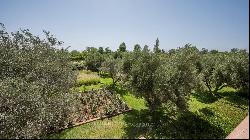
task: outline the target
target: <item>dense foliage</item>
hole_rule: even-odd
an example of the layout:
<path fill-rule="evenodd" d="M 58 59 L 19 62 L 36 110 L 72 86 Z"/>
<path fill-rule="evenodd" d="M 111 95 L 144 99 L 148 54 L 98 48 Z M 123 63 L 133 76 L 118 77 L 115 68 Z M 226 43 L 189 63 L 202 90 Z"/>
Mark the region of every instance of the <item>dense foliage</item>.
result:
<path fill-rule="evenodd" d="M 0 138 L 31 138 L 38 137 L 52 131 L 64 126 L 70 121 L 71 113 L 74 109 L 74 98 L 73 94 L 69 94 L 69 89 L 75 84 L 75 75 L 72 69 L 71 63 L 66 51 L 63 49 L 56 49 L 54 48 L 62 43 L 45 31 L 46 39 L 41 39 L 38 37 L 33 35 L 27 30 L 22 30 L 15 33 L 8 34 L 3 25 L 0 31 L 0 111 Z"/>
<path fill-rule="evenodd" d="M 138 57 L 133 62 L 131 67 L 130 78 L 130 84 L 133 89 L 135 89 L 135 93 L 140 97 L 144 97 L 151 112 L 154 112 L 158 107 L 162 105 L 162 103 L 166 103 L 170 102 L 175 104 L 180 110 L 185 110 L 187 106 L 186 103 L 186 98 L 191 92 L 191 90 L 195 88 L 197 82 L 196 78 L 197 74 L 198 76 L 195 63 L 198 57 L 198 50 L 190 46 L 186 46 L 178 50 L 175 54 L 167 56 L 161 55 L 157 53 L 141 52 L 141 54 L 136 53 L 138 54 L 133 57 Z"/>
<path fill-rule="evenodd" d="M 225 86 L 230 86 L 236 88 L 243 97 L 248 97 L 249 81 L 249 67 L 249 53 L 243 50 L 236 49 L 232 49 L 231 52 L 221 52 L 214 50 L 209 51 L 204 48 L 200 51 L 194 46 L 187 44 L 183 47 L 175 49 L 171 49 L 168 51 L 161 50 L 159 47 L 159 40 L 158 37 L 151 52 L 146 44 L 142 50 L 139 44 L 135 44 L 133 51 L 127 51 L 125 43 L 121 43 L 117 51 L 103 54 L 103 60 L 98 70 L 105 73 L 109 73 L 113 79 L 114 83 L 121 82 L 123 86 L 127 86 L 130 89 L 134 90 L 137 96 L 144 97 L 148 105 L 152 111 L 162 105 L 162 103 L 173 102 L 180 110 L 185 110 L 188 98 L 191 91 L 200 90 L 208 90 L 211 94 L 211 96 L 218 96 L 217 92 Z M 99 55 L 95 56 L 99 58 Z M 93 56 L 92 54 L 87 54 Z"/>
<path fill-rule="evenodd" d="M 212 94 L 215 94 L 221 89 L 225 86 L 230 86 L 235 88 L 239 90 L 241 95 L 246 97 L 250 95 L 248 95 L 249 83 L 249 55 L 248 53 L 243 51 L 239 52 L 238 52 L 232 51 L 234 52 L 226 53 L 210 53 L 202 55 L 200 62 L 201 64 L 201 70 L 204 84 L 207 88 Z"/>

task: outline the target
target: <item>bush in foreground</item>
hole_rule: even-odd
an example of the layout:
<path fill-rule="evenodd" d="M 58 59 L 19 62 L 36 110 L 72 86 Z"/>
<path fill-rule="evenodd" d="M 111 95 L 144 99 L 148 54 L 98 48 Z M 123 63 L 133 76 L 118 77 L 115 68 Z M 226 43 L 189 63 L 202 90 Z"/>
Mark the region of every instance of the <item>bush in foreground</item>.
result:
<path fill-rule="evenodd" d="M 3 25 L 1 23 L 0 32 L 0 101 L 0 138 L 37 138 L 44 135 L 49 132 L 56 130 L 66 125 L 70 122 L 71 112 L 74 111 L 74 94 L 69 94 L 69 90 L 74 84 L 76 78 L 71 66 L 69 58 L 65 49 L 60 50 L 55 48 L 63 43 L 54 38 L 49 32 L 44 31 L 47 39 L 41 39 L 38 37 L 33 35 L 27 30 L 22 30 L 12 34 L 7 33 Z"/>

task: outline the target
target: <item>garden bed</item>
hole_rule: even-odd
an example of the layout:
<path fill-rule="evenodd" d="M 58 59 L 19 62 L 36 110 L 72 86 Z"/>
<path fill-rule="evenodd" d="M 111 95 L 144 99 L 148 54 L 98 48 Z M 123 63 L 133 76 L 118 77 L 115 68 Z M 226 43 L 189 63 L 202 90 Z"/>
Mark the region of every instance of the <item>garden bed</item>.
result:
<path fill-rule="evenodd" d="M 106 89 L 97 89 L 99 90 L 95 90 L 84 92 L 79 93 L 79 98 L 78 96 L 79 101 L 79 105 L 77 106 L 78 110 L 73 116 L 73 118 L 71 122 L 66 126 L 65 126 L 59 130 L 58 131 L 80 125 L 84 124 L 98 120 L 107 118 L 115 116 L 126 112 L 131 111 L 131 110 L 125 102 L 121 100 L 120 95 Z"/>
<path fill-rule="evenodd" d="M 108 116 L 122 112 L 129 109 L 129 108 L 121 99 L 118 94 L 115 94 L 114 92 L 104 89 L 98 89 L 100 90 L 86 91 L 88 92 L 79 93 L 79 98 L 80 102 L 79 109 L 79 114 L 73 121 L 73 123 L 76 123 L 86 121 L 95 118 L 106 116 Z"/>

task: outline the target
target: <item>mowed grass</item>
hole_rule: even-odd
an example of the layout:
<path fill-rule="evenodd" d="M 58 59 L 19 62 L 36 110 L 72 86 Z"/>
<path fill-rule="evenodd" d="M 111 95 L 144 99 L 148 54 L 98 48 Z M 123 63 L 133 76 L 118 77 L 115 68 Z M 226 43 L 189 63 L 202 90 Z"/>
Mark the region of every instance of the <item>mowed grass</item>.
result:
<path fill-rule="evenodd" d="M 99 120 L 75 127 L 63 130 L 63 131 L 49 135 L 48 138 L 70 139 L 93 138 L 103 138 L 107 139 L 114 138 L 139 138 L 143 136 L 147 138 L 224 138 L 245 118 L 248 113 L 249 100 L 240 97 L 236 95 L 236 91 L 232 88 L 226 87 L 219 91 L 221 98 L 214 98 L 208 93 L 193 93 L 188 103 L 189 105 L 189 112 L 180 116 L 179 118 L 173 120 L 166 115 L 160 113 L 157 115 L 158 119 L 153 121 L 160 121 L 149 128 L 145 127 L 138 127 L 138 124 L 149 121 L 145 101 L 143 98 L 138 98 L 128 91 L 116 85 L 115 90 L 129 106 L 132 110 L 132 111 L 113 117 Z M 100 83 L 95 85 L 85 86 L 78 87 L 80 91 L 92 90 L 100 88 L 104 86 L 112 84 L 112 78 L 100 78 Z"/>

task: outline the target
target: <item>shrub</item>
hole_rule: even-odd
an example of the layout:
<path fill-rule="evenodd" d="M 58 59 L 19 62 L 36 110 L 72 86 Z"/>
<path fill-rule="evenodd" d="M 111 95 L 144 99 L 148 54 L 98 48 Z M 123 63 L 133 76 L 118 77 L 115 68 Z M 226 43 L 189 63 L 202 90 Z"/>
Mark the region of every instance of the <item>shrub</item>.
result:
<path fill-rule="evenodd" d="M 69 124 L 71 119 L 71 115 L 75 109 L 74 105 L 75 101 L 75 97 L 74 94 L 69 94 L 70 90 L 69 89 L 74 85 L 76 78 L 75 74 L 72 70 L 72 67 L 67 51 L 63 49 L 56 49 L 53 47 L 58 46 L 63 43 L 54 38 L 49 32 L 44 31 L 47 39 L 41 39 L 38 37 L 33 35 L 27 30 L 22 30 L 12 34 L 7 33 L 3 25 L 0 31 L 0 91 L 0 138 L 39 138 L 47 133 L 65 126 Z"/>

